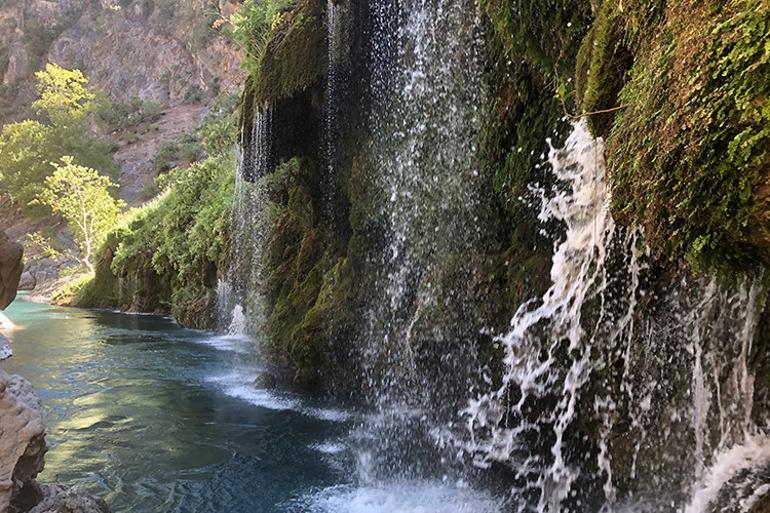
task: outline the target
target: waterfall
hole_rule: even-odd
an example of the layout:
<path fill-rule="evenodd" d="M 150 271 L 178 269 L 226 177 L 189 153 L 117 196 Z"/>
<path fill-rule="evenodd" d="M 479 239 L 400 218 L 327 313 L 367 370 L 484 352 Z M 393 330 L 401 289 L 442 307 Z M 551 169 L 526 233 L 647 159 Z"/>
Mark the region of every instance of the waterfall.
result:
<path fill-rule="evenodd" d="M 374 374 L 383 369 L 385 375 L 369 375 L 377 401 L 413 403 L 421 400 L 414 387 L 431 387 L 420 378 L 411 337 L 413 322 L 419 315 L 419 306 L 441 292 L 424 285 L 424 279 L 441 264 L 440 258 L 473 252 L 479 240 L 479 199 L 482 184 L 478 167 L 477 141 L 484 102 L 483 83 L 484 47 L 481 18 L 474 0 L 419 0 L 404 2 L 390 0 L 373 4 L 373 16 L 371 92 L 373 100 L 369 122 L 373 135 L 368 157 L 371 176 L 383 200 L 377 213 L 387 234 L 382 261 L 376 264 L 382 272 L 369 306 L 369 331 L 366 337 L 367 368 Z"/>
<path fill-rule="evenodd" d="M 470 401 L 462 413 L 466 420 L 467 436 L 461 447 L 474 455 L 474 464 L 485 469 L 497 461 L 509 465 L 517 477 L 509 498 L 517 510 L 547 512 L 592 510 L 641 510 L 652 503 L 653 509 L 691 502 L 685 512 L 702 512 L 723 484 L 740 472 L 768 464 L 766 439 L 752 420 L 753 380 L 748 361 L 761 310 L 761 277 L 747 277 L 736 286 L 720 286 L 713 282 L 683 279 L 674 289 L 655 298 L 663 304 L 657 311 L 641 312 L 638 307 L 652 292 L 642 286 L 647 269 L 639 231 L 617 228 L 610 213 L 602 141 L 592 138 L 584 123 L 578 123 L 562 149 L 551 148 L 548 160 L 559 183 L 553 191 L 532 189 L 541 199 L 540 221 L 557 221 L 565 228 L 552 256 L 551 285 L 542 298 L 524 303 L 513 317 L 510 330 L 498 339 L 503 349 L 501 385 Z M 631 493 L 619 497 L 615 479 L 633 483 Z M 622 454 L 625 443 L 627 460 L 616 466 L 611 454 Z M 595 424 L 594 450 L 585 426 Z M 741 458 L 751 450 L 757 458 Z"/>
<path fill-rule="evenodd" d="M 239 152 L 235 183 L 231 223 L 233 246 L 230 265 L 225 279 L 218 284 L 217 301 L 220 330 L 233 335 L 253 334 L 251 327 L 261 326 L 262 302 L 261 289 L 259 285 L 261 256 L 268 227 L 264 211 L 268 200 L 265 188 L 260 179 L 268 173 L 271 159 L 272 135 L 272 110 L 268 107 L 258 107 L 255 111 L 250 131 L 240 133 Z"/>

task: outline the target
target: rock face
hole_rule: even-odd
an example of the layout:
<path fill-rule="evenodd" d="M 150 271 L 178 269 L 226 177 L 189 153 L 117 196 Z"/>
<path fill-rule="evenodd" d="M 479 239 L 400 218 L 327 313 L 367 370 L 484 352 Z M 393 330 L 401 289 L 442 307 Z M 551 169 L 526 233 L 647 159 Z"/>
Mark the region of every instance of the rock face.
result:
<path fill-rule="evenodd" d="M 15 298 L 20 279 L 23 269 L 22 259 L 23 253 L 23 247 L 19 244 L 9 239 L 5 232 L 0 231 L 0 311 L 8 306 Z"/>
<path fill-rule="evenodd" d="M 34 479 L 44 466 L 44 456 L 46 449 L 42 411 L 42 407 L 29 382 L 18 376 L 12 376 L 0 370 L 0 511 L 18 510 L 13 504 L 29 495 L 39 495 L 27 487 L 33 486 Z"/>
<path fill-rule="evenodd" d="M 46 450 L 45 436 L 41 404 L 30 383 L 20 376 L 11 375 L 0 369 L 0 512 L 17 513 L 109 513 L 109 509 L 103 500 L 86 496 L 71 488 L 63 485 L 40 485 L 34 480 L 44 467 L 44 457 Z"/>
<path fill-rule="evenodd" d="M 144 0 L 85 2 L 66 0 L 33 0 L 25 2 L 4 2 L 0 7 L 0 17 L 8 22 L 0 26 L 0 78 L 11 96 L 3 98 L 16 119 L 35 94 L 31 73 L 47 61 L 81 69 L 92 82 L 106 92 L 111 98 L 125 101 L 133 97 L 156 101 L 165 108 L 183 103 L 201 103 L 196 97 L 200 92 L 215 88 L 229 89 L 239 82 L 239 50 L 218 34 L 213 22 L 220 17 L 223 23 L 235 8 L 235 4 L 226 2 L 214 12 L 206 0 L 149 2 Z"/>

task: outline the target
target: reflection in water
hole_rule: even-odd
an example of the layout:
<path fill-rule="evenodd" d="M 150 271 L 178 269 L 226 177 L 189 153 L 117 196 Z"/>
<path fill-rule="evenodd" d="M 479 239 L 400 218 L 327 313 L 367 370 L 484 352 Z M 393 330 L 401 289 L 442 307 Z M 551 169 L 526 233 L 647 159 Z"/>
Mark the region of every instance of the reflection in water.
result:
<path fill-rule="evenodd" d="M 115 513 L 200 512 L 281 512 L 291 510 L 296 501 L 313 490 L 345 483 L 346 451 L 333 454 L 316 449 L 343 438 L 347 431 L 346 416 L 297 396 L 256 390 L 251 383 L 257 367 L 246 339 L 211 338 L 208 334 L 186 330 L 163 318 L 56 308 L 18 301 L 6 312 L 20 328 L 10 334 L 15 356 L 2 364 L 7 371 L 24 375 L 34 384 L 44 404 L 50 448 L 41 480 L 78 483 L 91 493 L 104 496 Z"/>

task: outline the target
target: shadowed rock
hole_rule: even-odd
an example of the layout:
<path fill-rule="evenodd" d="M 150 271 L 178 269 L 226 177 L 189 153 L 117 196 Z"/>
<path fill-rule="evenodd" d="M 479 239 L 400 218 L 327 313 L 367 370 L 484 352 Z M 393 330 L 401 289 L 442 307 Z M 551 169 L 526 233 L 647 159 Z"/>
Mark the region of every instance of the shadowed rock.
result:
<path fill-rule="evenodd" d="M 15 298 L 23 268 L 22 260 L 23 252 L 23 248 L 21 244 L 10 240 L 4 232 L 0 231 L 0 310 L 6 308 Z"/>
<path fill-rule="evenodd" d="M 104 500 L 87 496 L 65 485 L 40 485 L 34 480 L 44 467 L 44 456 L 47 451 L 41 404 L 31 384 L 25 379 L 16 375 L 11 375 L 0 369 L 0 513 L 110 513 Z"/>

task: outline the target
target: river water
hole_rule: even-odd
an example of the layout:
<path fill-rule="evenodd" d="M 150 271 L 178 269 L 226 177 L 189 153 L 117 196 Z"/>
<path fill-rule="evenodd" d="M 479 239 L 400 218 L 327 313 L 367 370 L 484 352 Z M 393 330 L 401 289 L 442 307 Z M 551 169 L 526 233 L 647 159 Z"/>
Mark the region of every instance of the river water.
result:
<path fill-rule="evenodd" d="M 497 502 L 488 495 L 468 488 L 466 484 L 424 480 L 401 482 L 366 482 L 359 478 L 357 459 L 350 448 L 350 432 L 361 425 L 361 415 L 291 392 L 259 390 L 251 383 L 260 368 L 252 342 L 247 338 L 225 337 L 181 328 L 169 318 L 55 307 L 27 302 L 22 295 L 5 313 L 19 328 L 10 334 L 14 356 L 0 364 L 9 372 L 23 375 L 34 385 L 44 405 L 48 447 L 45 469 L 38 480 L 76 484 L 90 493 L 104 497 L 114 513 L 491 513 L 498 510 Z"/>
<path fill-rule="evenodd" d="M 44 404 L 49 451 L 41 480 L 77 483 L 93 494 L 103 495 L 115 512 L 280 512 L 297 510 L 310 491 L 345 483 L 344 456 L 339 440 L 347 432 L 349 419 L 343 412 L 328 409 L 292 394 L 259 391 L 250 384 L 256 365 L 248 340 L 219 337 L 184 329 L 164 318 L 51 307 L 18 300 L 5 312 L 20 328 L 11 334 L 14 356 L 2 364 L 8 372 L 21 374 L 33 383 Z"/>

